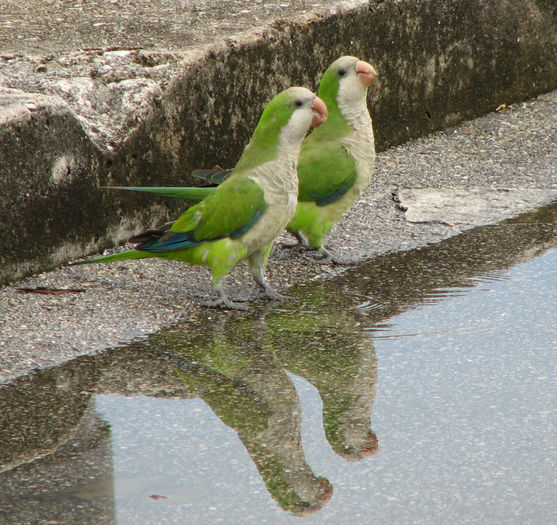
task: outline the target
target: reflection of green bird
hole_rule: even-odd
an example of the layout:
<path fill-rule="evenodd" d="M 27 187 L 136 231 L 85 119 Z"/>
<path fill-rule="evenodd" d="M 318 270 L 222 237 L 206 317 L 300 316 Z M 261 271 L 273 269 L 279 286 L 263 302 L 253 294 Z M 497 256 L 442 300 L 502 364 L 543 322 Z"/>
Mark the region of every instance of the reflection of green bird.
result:
<path fill-rule="evenodd" d="M 213 409 L 219 418 L 228 426 L 235 429 L 240 433 L 245 432 L 260 432 L 268 427 L 268 406 L 258 398 L 257 394 L 241 381 L 232 379 L 211 369 L 198 364 L 192 365 L 183 360 L 177 372 L 186 385 L 195 393 L 204 399 Z"/>
<path fill-rule="evenodd" d="M 377 381 L 377 361 L 370 334 L 361 332 L 345 306 L 336 307 L 326 299 L 327 293 L 316 285 L 310 288 L 304 287 L 304 296 L 317 312 L 301 313 L 295 310 L 291 311 L 269 312 L 266 318 L 269 342 L 285 369 L 306 379 L 318 390 L 323 403 L 323 423 L 327 440 L 336 453 L 348 460 L 357 460 L 375 453 L 378 449 L 377 439 L 371 428 L 371 416 Z"/>
<path fill-rule="evenodd" d="M 331 64 L 322 77 L 318 93 L 329 109 L 329 117 L 325 123 L 309 135 L 302 144 L 298 166 L 299 190 L 297 210 L 287 226 L 288 231 L 295 235 L 300 244 L 320 252 L 324 261 L 335 260 L 322 244 L 324 239 L 335 224 L 369 184 L 375 158 L 374 139 L 371 119 L 367 106 L 367 88 L 378 74 L 371 65 L 354 57 L 343 56 Z M 214 190 L 210 187 L 198 188 L 167 188 L 129 187 L 124 189 L 143 191 L 169 196 L 196 200 Z M 222 181 L 229 174 L 227 170 L 219 176 L 208 170 L 209 182 Z"/>
<path fill-rule="evenodd" d="M 255 464 L 271 495 L 281 507 L 297 515 L 311 513 L 322 507 L 331 497 L 332 487 L 325 478 L 316 476 L 308 465 L 301 444 L 301 412 L 295 388 L 272 352 L 267 351 L 265 327 L 259 322 L 236 317 L 223 324 L 204 324 L 204 330 L 194 335 L 188 326 L 187 335 L 181 336 L 179 327 L 153 336 L 153 343 L 174 355 L 179 375 L 192 391 L 203 399 L 223 422 L 236 431 Z M 207 333 L 206 326 L 212 326 L 212 332 Z"/>
<path fill-rule="evenodd" d="M 238 307 L 225 296 L 221 282 L 224 276 L 242 260 L 246 260 L 256 281 L 271 299 L 282 297 L 265 281 L 264 270 L 273 242 L 287 224 L 295 210 L 297 191 L 296 165 L 301 143 L 311 124 L 318 126 L 326 117 L 327 110 L 323 102 L 306 88 L 294 87 L 286 90 L 274 97 L 265 109 L 250 141 L 229 178 L 198 204 L 190 208 L 174 222 L 169 231 L 152 231 L 133 239 L 140 244 L 132 250 L 82 261 L 92 263 L 156 257 L 171 259 L 210 267 L 213 274 L 213 286 L 220 296 L 215 305 Z"/>

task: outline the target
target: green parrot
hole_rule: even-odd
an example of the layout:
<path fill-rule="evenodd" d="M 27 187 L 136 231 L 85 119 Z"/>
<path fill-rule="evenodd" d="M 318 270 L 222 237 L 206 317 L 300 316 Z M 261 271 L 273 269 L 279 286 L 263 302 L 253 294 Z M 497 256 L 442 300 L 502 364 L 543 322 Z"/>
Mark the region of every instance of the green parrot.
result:
<path fill-rule="evenodd" d="M 286 226 L 296 209 L 298 186 L 296 167 L 301 143 L 311 125 L 317 127 L 327 119 L 327 108 L 323 101 L 305 87 L 292 87 L 275 96 L 265 108 L 251 139 L 229 177 L 196 205 L 192 206 L 174 222 L 168 231 L 151 230 L 130 240 L 139 243 L 135 249 L 78 262 L 73 264 L 94 263 L 155 257 L 179 260 L 190 264 L 207 266 L 212 270 L 213 286 L 219 298 L 209 305 L 245 309 L 244 305 L 230 301 L 222 288 L 222 280 L 239 262 L 246 260 L 256 282 L 271 299 L 283 298 L 265 281 L 264 270 L 274 241 Z"/>
<path fill-rule="evenodd" d="M 318 251 L 323 262 L 335 262 L 335 258 L 323 245 L 323 241 L 334 225 L 370 183 L 375 158 L 374 137 L 371 118 L 367 106 L 367 89 L 373 82 L 377 74 L 374 68 L 368 63 L 351 56 L 343 56 L 332 63 L 323 75 L 317 95 L 326 103 L 330 115 L 323 125 L 313 131 L 302 143 L 298 164 L 299 192 L 297 210 L 286 227 L 298 240 L 298 246 Z M 118 187 L 124 189 L 149 192 L 171 197 L 178 197 L 198 200 L 213 192 L 214 187 Z M 213 183 L 223 181 L 231 171 L 207 170 L 196 170 L 197 176 Z"/>
<path fill-rule="evenodd" d="M 375 158 L 374 137 L 371 118 L 367 106 L 367 90 L 377 75 L 375 69 L 368 63 L 351 56 L 345 56 L 336 60 L 325 72 L 321 81 L 318 93 L 328 107 L 329 116 L 322 129 L 315 129 L 304 141 L 301 148 L 298 166 L 299 192 L 297 209 L 286 229 L 296 237 L 300 245 L 318 251 L 324 262 L 336 262 L 333 256 L 323 245 L 323 241 L 334 225 L 370 183 Z"/>

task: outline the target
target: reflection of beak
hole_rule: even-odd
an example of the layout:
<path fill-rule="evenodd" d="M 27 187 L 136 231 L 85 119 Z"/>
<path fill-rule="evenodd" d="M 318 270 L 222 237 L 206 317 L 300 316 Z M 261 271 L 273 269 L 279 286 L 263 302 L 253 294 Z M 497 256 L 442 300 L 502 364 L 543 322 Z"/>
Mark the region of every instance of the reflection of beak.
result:
<path fill-rule="evenodd" d="M 375 69 L 369 63 L 360 60 L 356 63 L 356 67 L 355 69 L 357 74 L 364 86 L 369 87 L 373 82 L 378 75 Z"/>
<path fill-rule="evenodd" d="M 313 117 L 312 121 L 312 125 L 314 128 L 320 126 L 326 119 L 328 115 L 328 111 L 325 104 L 319 97 L 315 97 L 312 104 Z"/>
<path fill-rule="evenodd" d="M 325 478 L 320 476 L 318 479 L 319 483 L 320 489 L 321 494 L 319 498 L 319 504 L 323 505 L 328 502 L 331 498 L 333 493 L 333 487 L 331 483 Z"/>
<path fill-rule="evenodd" d="M 335 450 L 341 457 L 348 461 L 359 461 L 364 458 L 372 456 L 378 452 L 379 448 L 379 444 L 376 436 L 372 430 L 368 429 L 360 439 L 356 440 L 353 439 L 351 444 L 347 442 L 344 443 L 344 448 L 340 450 L 335 448 Z"/>
<path fill-rule="evenodd" d="M 377 453 L 379 449 L 379 444 L 376 435 L 370 430 L 368 430 L 367 435 L 368 439 L 368 443 L 366 447 L 362 449 L 361 453 L 363 457 L 369 457 Z"/>

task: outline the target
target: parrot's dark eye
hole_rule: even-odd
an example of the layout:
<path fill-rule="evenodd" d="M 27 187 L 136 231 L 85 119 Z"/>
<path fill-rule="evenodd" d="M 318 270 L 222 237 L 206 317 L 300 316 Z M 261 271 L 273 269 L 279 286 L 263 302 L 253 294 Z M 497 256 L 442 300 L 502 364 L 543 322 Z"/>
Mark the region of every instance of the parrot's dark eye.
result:
<path fill-rule="evenodd" d="M 303 101 L 301 100 L 296 100 L 295 102 L 295 106 L 300 107 L 303 105 Z"/>
<path fill-rule="evenodd" d="M 346 70 L 344 69 L 340 69 L 338 72 L 338 76 L 341 77 L 345 76 L 346 74 Z"/>

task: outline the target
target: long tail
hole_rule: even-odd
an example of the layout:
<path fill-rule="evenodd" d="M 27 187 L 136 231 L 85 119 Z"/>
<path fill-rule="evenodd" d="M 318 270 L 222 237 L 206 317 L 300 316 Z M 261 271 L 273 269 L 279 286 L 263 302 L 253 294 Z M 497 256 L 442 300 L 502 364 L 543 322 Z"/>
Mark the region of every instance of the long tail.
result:
<path fill-rule="evenodd" d="M 104 256 L 96 257 L 80 261 L 73 262 L 67 263 L 70 265 L 76 265 L 96 263 L 103 263 L 124 260 L 137 259 L 153 257 L 154 255 L 149 252 L 132 249 L 122 252 Z"/>
<path fill-rule="evenodd" d="M 197 201 L 201 201 L 214 191 L 215 187 L 133 187 L 111 186 L 106 186 L 102 188 L 121 190 L 142 192 L 156 194 L 168 197 L 187 199 Z"/>

